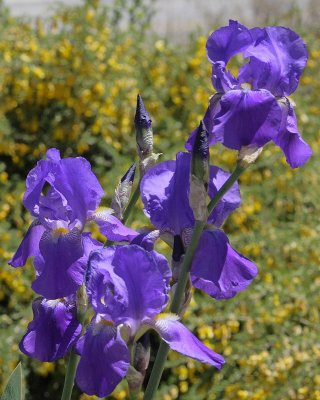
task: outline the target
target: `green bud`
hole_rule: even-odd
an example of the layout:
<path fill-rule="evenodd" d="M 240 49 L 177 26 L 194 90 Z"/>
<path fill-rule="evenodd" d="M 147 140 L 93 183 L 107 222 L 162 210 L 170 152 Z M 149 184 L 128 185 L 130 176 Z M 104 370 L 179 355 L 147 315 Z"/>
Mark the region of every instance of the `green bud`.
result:
<path fill-rule="evenodd" d="M 111 203 L 111 207 L 114 211 L 114 215 L 118 218 L 122 220 L 124 211 L 129 201 L 131 193 L 136 167 L 134 163 L 121 179 L 116 188 Z"/>
<path fill-rule="evenodd" d="M 153 151 L 153 142 L 152 121 L 150 116 L 146 110 L 142 98 L 138 93 L 137 100 L 137 104 L 134 122 L 135 123 L 136 137 L 137 148 L 140 160 L 150 156 Z"/>
<path fill-rule="evenodd" d="M 207 209 L 207 195 L 209 175 L 209 156 L 208 133 L 202 120 L 196 132 L 196 136 L 192 152 L 190 183 L 189 201 L 196 220 L 206 221 L 208 216 Z"/>

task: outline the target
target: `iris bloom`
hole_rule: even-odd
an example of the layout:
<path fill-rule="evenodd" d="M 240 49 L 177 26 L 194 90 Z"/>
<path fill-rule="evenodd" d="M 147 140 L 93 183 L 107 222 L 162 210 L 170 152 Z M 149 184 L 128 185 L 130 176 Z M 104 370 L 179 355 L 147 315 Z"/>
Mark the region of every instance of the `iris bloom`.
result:
<path fill-rule="evenodd" d="M 227 216 L 240 205 L 240 196 L 238 185 L 234 184 L 218 203 L 208 218 L 208 224 L 202 235 L 193 260 L 192 268 L 190 273 L 193 285 L 217 299 L 227 299 L 235 296 L 237 292 L 245 289 L 257 274 L 257 269 L 255 265 L 232 248 L 226 235 L 220 228 Z M 195 222 L 193 212 L 189 204 L 189 195 L 190 185 L 189 181 L 190 171 L 191 154 L 181 152 L 177 154 L 176 161 L 165 161 L 152 168 L 143 178 L 141 182 L 141 196 L 144 206 L 145 213 L 150 219 L 153 224 L 160 232 L 169 234 L 176 239 L 180 236 L 186 248 Z M 211 165 L 210 169 L 208 191 L 210 198 L 214 196 L 228 178 L 230 174 L 217 167 Z M 147 238 L 152 241 L 157 236 Z M 138 241 L 136 237 L 133 242 Z"/>
<path fill-rule="evenodd" d="M 219 141 L 229 148 L 239 150 L 244 146 L 250 146 L 260 148 L 271 140 L 282 149 L 290 166 L 294 169 L 304 164 L 312 154 L 312 150 L 302 138 L 298 130 L 293 104 L 287 96 L 291 95 L 296 89 L 302 72 L 306 64 L 308 56 L 305 43 L 297 34 L 288 28 L 275 26 L 249 29 L 235 21 L 230 21 L 229 25 L 214 31 L 209 38 L 206 45 L 208 58 L 212 64 L 212 82 L 217 94 L 211 98 L 210 103 L 204 118 L 204 122 L 210 135 L 209 140 L 211 145 Z M 227 67 L 230 59 L 236 54 L 240 54 L 248 61 L 240 68 L 238 77 L 233 76 Z M 195 133 L 193 131 L 186 145 L 187 149 L 191 150 L 194 140 Z"/>
<path fill-rule="evenodd" d="M 76 375 L 76 381 L 81 390 L 88 394 L 104 397 L 110 394 L 126 374 L 132 360 L 130 354 L 137 340 L 149 329 L 154 329 L 172 349 L 202 362 L 208 363 L 220 369 L 224 363 L 223 357 L 206 347 L 186 328 L 178 320 L 177 316 L 170 314 L 161 314 L 168 302 L 169 283 L 171 272 L 165 257 L 154 251 L 147 251 L 136 245 L 127 245 L 123 246 L 115 246 L 94 251 L 90 256 L 86 280 L 89 301 L 95 314 L 84 335 L 80 339 L 81 327 L 77 319 L 73 296 L 58 300 L 36 299 L 33 304 L 34 319 L 30 324 L 20 344 L 21 351 L 31 357 L 44 361 L 54 361 L 64 356 L 74 345 L 81 356 Z"/>
<path fill-rule="evenodd" d="M 35 168 L 31 170 L 27 177 L 26 186 L 23 203 L 34 219 L 18 249 L 9 263 L 16 268 L 25 265 L 27 258 L 33 256 L 37 276 L 32 285 L 33 290 L 48 299 L 56 299 L 72 295 L 82 283 L 87 260 L 90 252 L 100 246 L 100 243 L 92 239 L 90 233 L 83 232 L 86 222 L 92 220 L 98 224 L 102 233 L 108 236 L 109 240 L 117 240 L 124 237 L 128 240 L 133 237 L 133 231 L 123 226 L 119 220 L 111 214 L 110 210 L 96 211 L 103 194 L 103 190 L 97 179 L 91 170 L 89 162 L 81 157 L 61 159 L 58 149 L 50 149 L 47 153 L 47 159 L 39 161 Z"/>
<path fill-rule="evenodd" d="M 83 337 L 78 341 L 77 348 L 81 356 L 76 375 L 76 383 L 85 393 L 102 397 L 109 395 L 126 374 L 130 364 L 130 351 L 135 342 L 150 328 L 156 330 L 164 341 L 174 350 L 200 361 L 208 363 L 220 369 L 224 362 L 223 358 L 205 346 L 186 328 L 179 321 L 175 315 L 161 314 L 168 302 L 169 282 L 171 272 L 165 257 L 153 251 L 149 252 L 136 245 L 126 245 L 105 248 L 92 253 L 90 257 L 87 281 L 88 297 L 96 314 Z"/>

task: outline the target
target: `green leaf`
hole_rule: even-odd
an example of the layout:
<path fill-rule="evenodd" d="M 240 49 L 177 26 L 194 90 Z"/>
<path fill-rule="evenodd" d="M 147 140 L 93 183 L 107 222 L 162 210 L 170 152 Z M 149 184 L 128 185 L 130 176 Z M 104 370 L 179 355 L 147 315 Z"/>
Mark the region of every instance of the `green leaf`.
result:
<path fill-rule="evenodd" d="M 23 400 L 22 379 L 22 370 L 21 363 L 19 363 L 10 376 L 7 384 L 2 395 L 1 400 Z"/>

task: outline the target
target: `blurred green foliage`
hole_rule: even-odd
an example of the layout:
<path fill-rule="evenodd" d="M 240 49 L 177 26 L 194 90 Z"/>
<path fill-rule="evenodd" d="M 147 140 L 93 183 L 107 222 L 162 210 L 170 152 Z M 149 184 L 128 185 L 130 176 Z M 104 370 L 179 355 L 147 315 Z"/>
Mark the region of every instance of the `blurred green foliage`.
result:
<path fill-rule="evenodd" d="M 118 179 L 135 158 L 135 145 L 133 135 L 133 117 L 137 92 L 141 93 L 154 122 L 156 151 L 164 153 L 163 159 L 173 158 L 176 151 L 182 150 L 184 141 L 202 117 L 212 93 L 210 67 L 205 55 L 205 37 L 191 38 L 187 46 L 176 46 L 149 32 L 153 4 L 141 0 L 117 1 L 111 6 L 103 6 L 96 0 L 87 0 L 81 7 L 60 7 L 48 20 L 31 23 L 10 16 L 1 5 L 0 12 L 0 168 L 0 385 L 4 383 L 14 366 L 21 360 L 27 373 L 28 399 L 59 399 L 63 377 L 64 363 L 42 363 L 28 359 L 19 352 L 18 343 L 32 317 L 30 304 L 34 295 L 29 287 L 34 274 L 31 262 L 23 269 L 12 269 L 7 264 L 31 221 L 21 206 L 25 178 L 29 170 L 48 148 L 55 146 L 66 156 L 82 155 L 88 158 L 107 192 L 104 201 L 107 206 Z M 300 128 L 314 150 L 314 156 L 306 166 L 298 170 L 290 170 L 279 150 L 267 145 L 257 163 L 240 179 L 244 205 L 230 217 L 225 226 L 234 247 L 256 262 L 260 269 L 260 274 L 248 290 L 227 301 L 214 301 L 197 291 L 184 321 L 208 345 L 225 356 L 227 363 L 221 372 L 171 353 L 158 398 L 165 400 L 178 399 L 320 400 L 320 354 L 319 333 L 320 276 L 319 271 L 320 195 L 319 182 L 320 117 L 318 62 L 320 54 L 319 33 L 303 33 L 309 48 L 310 59 L 299 89 L 294 96 Z M 229 170 L 234 166 L 236 154 L 217 145 L 211 151 L 212 162 Z M 115 392 L 113 399 L 127 398 L 126 385 L 122 384 Z M 137 211 L 134 227 L 145 223 L 141 212 Z M 92 399 L 75 391 L 74 399 Z"/>

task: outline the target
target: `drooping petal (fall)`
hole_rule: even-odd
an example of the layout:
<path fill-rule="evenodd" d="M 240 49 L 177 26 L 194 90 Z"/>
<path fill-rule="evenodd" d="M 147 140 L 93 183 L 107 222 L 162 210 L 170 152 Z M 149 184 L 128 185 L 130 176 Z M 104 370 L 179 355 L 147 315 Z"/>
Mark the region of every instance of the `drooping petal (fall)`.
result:
<path fill-rule="evenodd" d="M 227 299 L 235 296 L 240 291 L 246 289 L 258 272 L 255 264 L 234 250 L 229 243 L 228 239 L 224 232 L 220 230 L 204 231 L 200 239 L 199 245 L 194 256 L 191 272 L 191 277 L 193 285 L 218 300 L 223 299 Z"/>
<path fill-rule="evenodd" d="M 220 112 L 216 115 L 214 123 L 214 133 L 217 139 L 227 147 L 233 149 L 240 150 L 242 146 L 255 145 L 258 147 L 262 147 L 269 141 L 276 137 L 280 129 L 282 112 L 274 96 L 266 90 L 260 90 L 256 91 L 250 90 L 232 90 L 221 97 L 220 104 L 221 108 Z"/>
<path fill-rule="evenodd" d="M 107 325 L 102 321 L 98 322 L 93 320 L 87 329 L 85 335 L 81 338 L 77 347 L 81 348 L 81 357 L 76 374 L 76 382 L 78 387 L 85 393 L 91 395 L 95 395 L 102 398 L 111 394 L 116 387 L 127 373 L 130 363 L 130 355 L 126 344 L 121 337 L 119 330 L 115 327 Z"/>
<path fill-rule="evenodd" d="M 14 267 L 20 267 L 24 266 L 26 262 L 29 257 L 36 257 L 39 253 L 39 243 L 42 236 L 45 230 L 45 228 L 41 225 L 39 221 L 34 221 L 30 226 L 25 236 L 19 246 L 16 252 L 12 258 L 9 262 L 10 265 Z"/>
<path fill-rule="evenodd" d="M 207 347 L 190 331 L 181 323 L 177 319 L 175 316 L 168 316 L 161 316 L 151 323 L 156 331 L 158 332 L 161 337 L 170 347 L 173 350 L 204 363 L 207 363 L 219 369 L 224 365 L 224 358 Z"/>
<path fill-rule="evenodd" d="M 299 132 L 297 124 L 297 121 L 293 106 L 291 105 L 289 101 L 281 102 L 281 106 L 283 113 L 283 120 L 281 126 L 280 132 L 274 139 L 274 143 L 280 147 L 284 153 L 287 161 L 289 165 L 293 168 L 297 168 L 305 164 L 312 155 L 312 150 L 308 144 L 304 141 Z"/>
<path fill-rule="evenodd" d="M 20 348 L 22 352 L 30 357 L 35 358 L 44 362 L 51 362 L 63 357 L 75 343 L 81 332 L 81 325 L 77 319 L 75 306 L 68 303 L 68 300 L 49 300 L 42 298 L 38 298 L 32 303 L 34 318 L 29 324 L 27 331 L 20 343 Z"/>
<path fill-rule="evenodd" d="M 35 265 L 38 271 L 38 275 L 32 286 L 33 290 L 48 299 L 55 299 L 68 296 L 76 292 L 77 288 L 81 285 L 83 281 L 85 265 L 76 262 L 82 257 L 84 253 L 82 237 L 81 233 L 76 229 L 67 233 L 56 233 L 53 231 L 46 231 L 42 236 L 39 246 L 41 255 L 35 259 Z"/>

